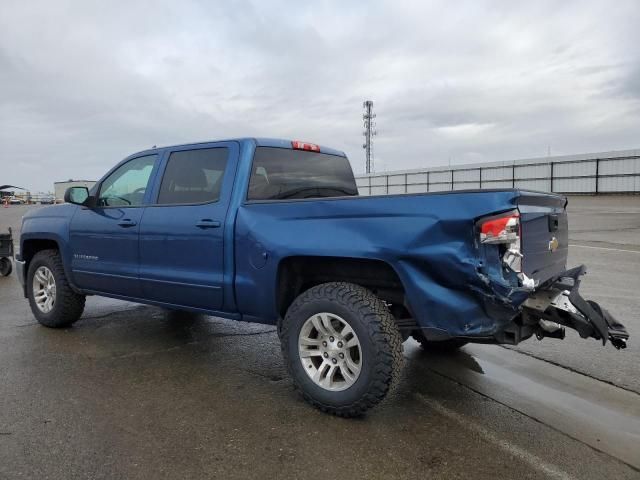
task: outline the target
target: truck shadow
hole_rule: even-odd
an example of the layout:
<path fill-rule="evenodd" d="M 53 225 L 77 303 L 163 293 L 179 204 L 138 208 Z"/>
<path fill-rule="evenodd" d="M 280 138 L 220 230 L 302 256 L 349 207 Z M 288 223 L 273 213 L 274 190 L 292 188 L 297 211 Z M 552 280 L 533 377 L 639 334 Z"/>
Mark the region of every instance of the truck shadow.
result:
<path fill-rule="evenodd" d="M 121 370 L 134 361 L 137 368 L 152 376 L 173 375 L 175 369 L 188 367 L 192 375 L 245 385 L 241 388 L 265 388 L 295 406 L 302 400 L 293 389 L 282 358 L 275 326 L 246 323 L 182 311 L 174 311 L 146 306 L 136 306 L 132 308 L 114 309 L 102 308 L 99 313 L 94 309 L 89 309 L 86 316 L 71 328 L 64 330 L 52 330 L 35 326 L 38 339 L 33 345 L 45 346 L 47 354 L 62 355 L 100 361 L 103 368 Z M 450 376 L 441 372 L 455 370 L 457 376 L 484 374 L 481 365 L 463 348 L 450 354 L 438 354 L 424 351 L 414 340 L 404 342 L 405 367 L 396 389 L 380 407 L 384 410 L 390 408 L 398 413 L 414 404 L 413 396 L 416 391 L 431 395 L 443 393 L 425 385 L 433 385 L 434 376 L 444 380 Z M 370 414 L 375 417 L 378 408 Z M 227 373 L 220 377 L 222 369 Z"/>

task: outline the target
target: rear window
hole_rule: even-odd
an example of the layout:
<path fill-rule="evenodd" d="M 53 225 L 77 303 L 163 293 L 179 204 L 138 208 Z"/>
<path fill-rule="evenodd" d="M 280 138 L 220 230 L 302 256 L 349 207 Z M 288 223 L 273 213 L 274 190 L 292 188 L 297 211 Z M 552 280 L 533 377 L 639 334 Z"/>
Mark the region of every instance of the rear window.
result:
<path fill-rule="evenodd" d="M 248 200 L 265 200 L 354 196 L 358 194 L 352 170 L 347 157 L 314 152 L 289 149 L 266 147 L 258 147 L 254 156 L 248 194 Z"/>

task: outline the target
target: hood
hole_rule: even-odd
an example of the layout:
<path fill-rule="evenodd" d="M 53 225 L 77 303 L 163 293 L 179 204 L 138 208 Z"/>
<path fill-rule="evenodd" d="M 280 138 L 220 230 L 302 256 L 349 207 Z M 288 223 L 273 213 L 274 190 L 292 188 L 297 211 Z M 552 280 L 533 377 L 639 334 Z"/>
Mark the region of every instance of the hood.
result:
<path fill-rule="evenodd" d="M 40 218 L 63 217 L 70 217 L 75 211 L 78 207 L 77 205 L 69 204 L 57 204 L 35 209 L 32 209 L 23 216 L 23 220 L 29 219 Z"/>

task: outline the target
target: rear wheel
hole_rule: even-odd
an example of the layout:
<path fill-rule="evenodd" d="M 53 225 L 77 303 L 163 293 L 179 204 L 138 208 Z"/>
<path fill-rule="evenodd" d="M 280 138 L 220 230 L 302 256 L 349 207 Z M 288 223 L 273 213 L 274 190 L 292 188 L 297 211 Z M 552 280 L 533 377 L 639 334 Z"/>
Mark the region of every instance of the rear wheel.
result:
<path fill-rule="evenodd" d="M 354 284 L 337 282 L 318 285 L 304 292 L 292 303 L 279 330 L 283 354 L 294 383 L 308 402 L 323 411 L 345 417 L 359 416 L 380 402 L 397 382 L 403 364 L 402 347 L 402 338 L 386 305 L 369 290 Z"/>
<path fill-rule="evenodd" d="M 30 262 L 27 277 L 27 293 L 31 309 L 38 322 L 47 327 L 58 328 L 70 326 L 79 319 L 83 312 L 85 303 L 85 296 L 75 293 L 66 279 L 61 258 L 57 250 L 44 250 L 37 253 Z"/>
<path fill-rule="evenodd" d="M 0 276 L 5 276 L 5 277 L 11 274 L 12 270 L 12 264 L 10 259 L 6 257 L 2 257 L 1 259 L 0 257 Z"/>

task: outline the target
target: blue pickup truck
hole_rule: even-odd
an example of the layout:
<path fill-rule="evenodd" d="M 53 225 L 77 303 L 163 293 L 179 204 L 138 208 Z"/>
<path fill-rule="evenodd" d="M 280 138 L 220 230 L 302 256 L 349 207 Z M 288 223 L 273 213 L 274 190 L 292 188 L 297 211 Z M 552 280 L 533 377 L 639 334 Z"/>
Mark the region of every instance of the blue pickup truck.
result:
<path fill-rule="evenodd" d="M 248 138 L 149 149 L 130 156 L 113 168 L 90 190 L 73 186 L 65 195 L 66 204 L 42 208 L 24 216 L 16 267 L 35 318 L 46 327 L 68 327 L 82 316 L 86 295 L 99 295 L 175 309 L 188 310 L 231 319 L 277 325 L 285 361 L 296 386 L 313 406 L 341 416 L 357 416 L 381 401 L 396 382 L 403 360 L 403 342 L 411 336 L 431 351 L 451 351 L 469 342 L 516 344 L 533 336 L 564 338 L 565 328 L 623 349 L 629 334 L 604 308 L 581 297 L 578 290 L 584 266 L 567 270 L 568 234 L 566 198 L 552 194 L 512 189 L 463 191 L 389 196 L 359 197 L 350 163 L 343 152 L 299 141 Z"/>

